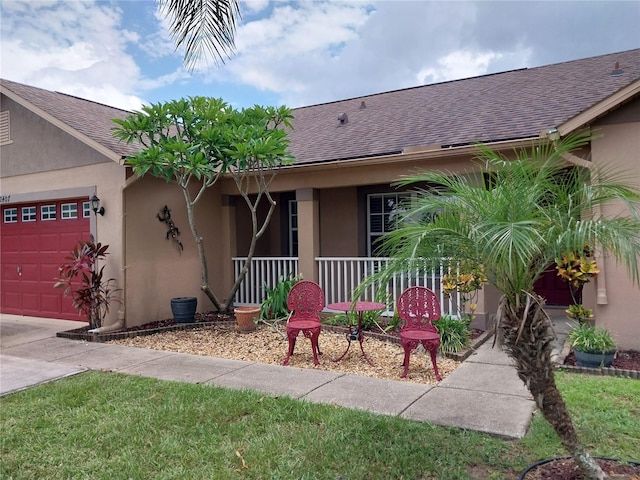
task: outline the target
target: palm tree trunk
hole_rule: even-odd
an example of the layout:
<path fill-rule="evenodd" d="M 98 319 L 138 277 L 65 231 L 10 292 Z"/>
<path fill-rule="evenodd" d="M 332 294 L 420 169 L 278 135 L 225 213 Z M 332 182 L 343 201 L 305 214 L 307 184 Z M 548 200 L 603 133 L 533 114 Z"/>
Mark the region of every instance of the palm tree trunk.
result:
<path fill-rule="evenodd" d="M 606 476 L 594 459 L 586 452 L 578 437 L 566 406 L 555 383 L 554 370 L 551 360 L 551 352 L 554 338 L 549 317 L 543 309 L 544 300 L 537 296 L 533 297 L 529 296 L 526 304 L 515 309 L 505 297 L 501 299 L 498 311 L 499 330 L 505 350 L 515 362 L 518 375 L 528 388 L 544 417 L 555 430 L 563 445 L 576 462 L 588 480 L 603 480 Z"/>

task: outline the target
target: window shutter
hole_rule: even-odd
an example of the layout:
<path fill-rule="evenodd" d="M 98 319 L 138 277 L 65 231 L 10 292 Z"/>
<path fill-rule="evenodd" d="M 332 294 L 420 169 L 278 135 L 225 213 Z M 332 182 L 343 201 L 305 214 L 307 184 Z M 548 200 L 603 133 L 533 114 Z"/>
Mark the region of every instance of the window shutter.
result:
<path fill-rule="evenodd" d="M 8 110 L 0 112 L 0 145 L 8 144 L 11 143 L 10 130 L 10 120 L 9 111 Z"/>

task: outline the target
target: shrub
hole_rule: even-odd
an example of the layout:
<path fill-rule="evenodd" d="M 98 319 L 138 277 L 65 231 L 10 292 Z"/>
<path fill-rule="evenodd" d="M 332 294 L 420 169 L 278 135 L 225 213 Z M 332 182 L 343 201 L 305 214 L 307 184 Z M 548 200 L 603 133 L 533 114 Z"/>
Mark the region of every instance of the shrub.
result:
<path fill-rule="evenodd" d="M 580 324 L 572 329 L 569 336 L 570 343 L 573 348 L 582 352 L 589 353 L 607 353 L 616 349 L 616 344 L 610 333 L 605 329 L 593 327 L 586 324 Z"/>
<path fill-rule="evenodd" d="M 289 311 L 287 307 L 287 299 L 291 289 L 302 277 L 290 276 L 288 277 L 280 276 L 278 281 L 274 287 L 264 286 L 266 295 L 260 307 L 260 320 L 265 320 L 274 319 L 276 320 L 285 318 L 289 315 Z"/>
<path fill-rule="evenodd" d="M 99 267 L 99 261 L 106 258 L 108 246 L 90 241 L 79 241 L 69 256 L 64 259 L 69 261 L 59 267 L 60 278 L 58 278 L 54 286 L 65 288 L 64 296 L 71 295 L 74 308 L 86 316 L 92 329 L 101 327 L 103 318 L 109 312 L 110 301 L 121 301 L 113 295 L 120 290 L 113 287 L 115 279 L 104 280 L 104 265 Z M 81 280 L 80 288 L 74 289 L 74 283 L 79 276 Z"/>
<path fill-rule="evenodd" d="M 433 322 L 437 329 L 440 337 L 440 348 L 443 353 L 453 353 L 458 352 L 468 347 L 471 339 L 470 318 L 460 319 L 450 315 L 442 315 L 438 320 Z"/>

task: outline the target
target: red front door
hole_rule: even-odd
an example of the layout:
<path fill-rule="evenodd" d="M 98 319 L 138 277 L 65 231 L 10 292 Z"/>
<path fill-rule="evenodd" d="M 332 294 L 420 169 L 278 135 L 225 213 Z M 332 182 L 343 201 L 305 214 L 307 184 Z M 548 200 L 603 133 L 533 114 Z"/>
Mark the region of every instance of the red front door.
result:
<path fill-rule="evenodd" d="M 554 263 L 548 267 L 538 281 L 534 284 L 534 289 L 537 294 L 545 298 L 547 305 L 562 306 L 567 306 L 573 303 L 568 283 L 557 275 L 557 271 Z"/>
<path fill-rule="evenodd" d="M 58 269 L 75 244 L 80 240 L 90 239 L 89 212 L 85 205 L 86 199 L 59 200 L 8 205 L 3 205 L 0 223 L 1 282 L 0 313 L 75 320 L 84 320 L 72 306 L 70 297 L 63 297 L 64 289 L 53 287 L 58 274 Z"/>

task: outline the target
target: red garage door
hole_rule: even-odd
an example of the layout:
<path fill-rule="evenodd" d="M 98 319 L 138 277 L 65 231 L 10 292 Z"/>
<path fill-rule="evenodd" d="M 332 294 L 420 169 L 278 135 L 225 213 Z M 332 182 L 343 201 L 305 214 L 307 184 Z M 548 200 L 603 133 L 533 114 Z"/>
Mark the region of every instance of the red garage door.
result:
<path fill-rule="evenodd" d="M 3 205 L 0 220 L 1 286 L 0 309 L 1 313 L 75 320 L 83 320 L 72 306 L 70 297 L 63 297 L 64 288 L 53 288 L 58 273 L 58 268 L 74 246 L 80 239 L 87 241 L 90 237 L 90 227 L 89 223 L 90 207 L 86 199 L 66 199 L 46 202 Z"/>

